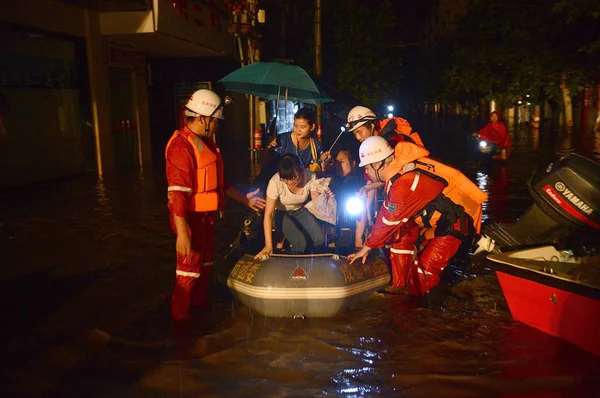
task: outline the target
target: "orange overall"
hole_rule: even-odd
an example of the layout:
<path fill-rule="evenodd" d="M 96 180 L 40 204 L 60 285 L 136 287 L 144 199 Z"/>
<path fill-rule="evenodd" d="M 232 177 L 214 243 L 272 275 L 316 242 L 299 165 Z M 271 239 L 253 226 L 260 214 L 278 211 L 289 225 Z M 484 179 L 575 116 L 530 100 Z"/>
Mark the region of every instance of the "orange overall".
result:
<path fill-rule="evenodd" d="M 389 166 L 393 171 L 385 186 L 385 200 L 372 231 L 366 243 L 368 247 L 381 247 L 391 238 L 390 258 L 392 263 L 393 287 L 407 287 L 410 295 L 423 295 L 439 283 L 441 272 L 463 243 L 473 239 L 475 232 L 479 232 L 481 224 L 481 204 L 487 199 L 487 195 L 457 170 L 428 158 L 429 151 L 414 143 L 401 141 L 395 147 L 395 157 Z M 418 241 L 422 241 L 418 248 L 416 246 Z"/>
<path fill-rule="evenodd" d="M 186 219 L 191 243 L 191 254 L 185 257 L 177 253 L 176 279 L 172 299 L 172 318 L 177 321 L 190 318 L 190 305 L 201 306 L 206 305 L 207 295 L 214 256 L 214 232 L 215 212 L 223 206 L 225 185 L 223 175 L 223 164 L 220 152 L 212 140 L 198 136 L 186 127 L 175 132 L 166 147 L 166 173 L 168 185 L 168 204 L 171 226 L 177 234 L 173 216 L 178 216 Z"/>

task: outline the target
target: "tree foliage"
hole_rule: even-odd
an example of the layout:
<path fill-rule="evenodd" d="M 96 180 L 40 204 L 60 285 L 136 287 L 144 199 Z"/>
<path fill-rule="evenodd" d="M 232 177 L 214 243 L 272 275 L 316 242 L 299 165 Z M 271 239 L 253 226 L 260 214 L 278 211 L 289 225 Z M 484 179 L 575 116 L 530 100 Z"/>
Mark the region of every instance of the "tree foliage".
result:
<path fill-rule="evenodd" d="M 520 1 L 474 0 L 465 16 L 460 22 L 458 30 L 444 46 L 450 48 L 450 64 L 441 75 L 444 88 L 443 95 L 447 98 L 458 100 L 483 97 L 507 104 L 529 95 L 532 102 L 540 102 L 544 99 L 560 100 L 560 81 L 565 77 L 570 88 L 576 92 L 597 72 L 598 64 L 598 4 L 598 0 L 540 0 Z"/>
<path fill-rule="evenodd" d="M 392 0 L 339 0 L 334 2 L 323 1 L 324 10 L 324 36 L 328 34 L 328 41 L 324 43 L 323 59 L 324 67 L 335 70 L 335 81 L 340 89 L 348 92 L 369 106 L 374 106 L 382 101 L 392 98 L 396 90 L 401 61 L 399 46 L 400 41 L 394 33 L 396 28 L 396 19 Z"/>
<path fill-rule="evenodd" d="M 577 44 L 577 52 L 586 54 L 592 57 L 600 53 L 600 1 L 596 0 L 558 0 L 553 8 L 553 12 L 565 16 L 567 25 L 572 28 L 578 37 Z"/>

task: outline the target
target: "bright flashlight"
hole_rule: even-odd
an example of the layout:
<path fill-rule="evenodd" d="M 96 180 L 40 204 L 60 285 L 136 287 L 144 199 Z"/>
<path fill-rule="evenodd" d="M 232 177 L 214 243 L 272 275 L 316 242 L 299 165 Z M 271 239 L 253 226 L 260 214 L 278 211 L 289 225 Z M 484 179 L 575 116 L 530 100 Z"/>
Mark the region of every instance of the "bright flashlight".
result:
<path fill-rule="evenodd" d="M 343 133 L 346 129 L 344 128 L 346 127 L 341 126 L 340 129 Z"/>
<path fill-rule="evenodd" d="M 484 148 L 487 147 L 487 142 L 485 141 L 480 141 L 480 147 Z"/>
<path fill-rule="evenodd" d="M 392 105 L 388 105 L 387 107 L 388 111 L 393 112 L 394 108 L 394 106 Z"/>
<path fill-rule="evenodd" d="M 394 117 L 393 113 L 388 113 L 387 117 L 388 115 L 388 118 L 390 118 Z"/>
<path fill-rule="evenodd" d="M 360 198 L 356 197 L 350 197 L 346 202 L 346 210 L 348 214 L 353 215 L 357 215 L 362 213 L 364 208 L 364 204 L 362 200 Z"/>

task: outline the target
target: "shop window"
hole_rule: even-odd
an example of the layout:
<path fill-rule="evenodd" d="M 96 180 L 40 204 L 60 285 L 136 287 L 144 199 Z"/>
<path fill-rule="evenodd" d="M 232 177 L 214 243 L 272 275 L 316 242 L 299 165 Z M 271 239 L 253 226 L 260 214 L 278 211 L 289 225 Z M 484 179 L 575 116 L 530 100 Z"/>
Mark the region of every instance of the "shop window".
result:
<path fill-rule="evenodd" d="M 78 43 L 75 39 L 59 37 L 48 33 L 31 30 L 6 24 L 0 24 L 0 34 L 4 42 L 0 49 L 0 142 L 0 170 L 0 185 L 10 185 L 12 179 L 20 183 L 81 173 L 93 166 L 93 130 L 85 128 L 89 123 L 89 114 L 82 111 L 89 103 L 85 65 L 84 43 Z"/>

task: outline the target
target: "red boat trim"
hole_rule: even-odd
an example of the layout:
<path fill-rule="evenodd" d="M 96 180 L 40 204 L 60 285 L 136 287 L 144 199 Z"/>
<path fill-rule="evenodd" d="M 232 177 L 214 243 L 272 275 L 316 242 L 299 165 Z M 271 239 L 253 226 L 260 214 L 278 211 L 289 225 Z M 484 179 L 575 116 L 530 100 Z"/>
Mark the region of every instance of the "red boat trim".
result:
<path fill-rule="evenodd" d="M 566 211 L 573 216 L 579 220 L 583 222 L 596 229 L 600 229 L 600 224 L 597 223 L 584 216 L 578 211 L 576 209 L 560 198 L 560 196 L 549 184 L 543 187 L 544 192 L 555 202 Z"/>
<path fill-rule="evenodd" d="M 580 295 L 591 299 L 600 300 L 600 287 L 590 285 L 554 274 L 551 274 L 525 267 L 491 260 L 487 260 L 493 263 L 492 268 L 497 272 L 502 272 L 516 277 L 523 278 L 548 286 L 553 287 L 568 292 Z"/>
<path fill-rule="evenodd" d="M 556 337 L 562 338 L 590 352 L 600 356 L 600 340 L 598 336 L 600 332 L 600 301 L 534 281 L 527 277 L 523 278 L 497 271 L 496 273 L 510 310 L 513 319 L 524 323 Z"/>

